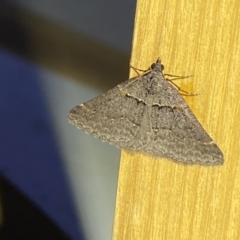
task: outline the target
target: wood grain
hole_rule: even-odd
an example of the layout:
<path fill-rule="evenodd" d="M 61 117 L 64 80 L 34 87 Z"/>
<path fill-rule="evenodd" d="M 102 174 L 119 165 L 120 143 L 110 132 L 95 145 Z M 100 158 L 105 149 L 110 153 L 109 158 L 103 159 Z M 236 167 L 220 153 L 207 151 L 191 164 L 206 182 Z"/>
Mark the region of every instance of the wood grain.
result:
<path fill-rule="evenodd" d="M 194 74 L 194 78 L 179 80 L 175 82 L 184 90 L 202 94 L 198 96 L 185 98 L 190 107 L 204 127 L 225 154 L 225 165 L 216 167 L 192 166 L 185 166 L 163 159 L 150 158 L 140 154 L 132 154 L 122 151 L 113 234 L 113 240 L 130 240 L 189 239 L 193 240 L 206 239 L 240 239 L 240 113 L 240 30 L 240 2 L 236 0 L 214 0 L 210 1 L 172 0 L 139 0 L 137 4 L 131 64 L 136 67 L 145 69 L 160 56 L 165 66 L 165 73 L 184 75 Z"/>

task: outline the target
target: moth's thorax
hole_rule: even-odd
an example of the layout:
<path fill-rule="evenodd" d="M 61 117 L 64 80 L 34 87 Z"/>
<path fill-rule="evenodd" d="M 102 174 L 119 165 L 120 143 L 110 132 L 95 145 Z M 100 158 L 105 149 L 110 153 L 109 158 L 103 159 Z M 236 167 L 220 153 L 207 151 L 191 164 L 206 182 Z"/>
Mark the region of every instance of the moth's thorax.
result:
<path fill-rule="evenodd" d="M 166 85 L 166 81 L 162 73 L 158 73 L 154 71 L 150 71 L 152 72 L 147 73 L 144 77 L 143 83 L 144 87 L 145 90 L 148 94 L 153 95 L 157 93 Z"/>

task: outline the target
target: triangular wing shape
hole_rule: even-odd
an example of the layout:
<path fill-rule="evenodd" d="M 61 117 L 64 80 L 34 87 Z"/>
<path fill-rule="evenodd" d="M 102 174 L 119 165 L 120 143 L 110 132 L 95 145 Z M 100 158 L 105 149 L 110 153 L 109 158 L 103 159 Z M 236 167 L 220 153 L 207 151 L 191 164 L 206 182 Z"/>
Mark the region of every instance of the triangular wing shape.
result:
<path fill-rule="evenodd" d="M 143 75 L 126 81 L 118 85 L 104 94 L 72 109 L 68 116 L 70 123 L 90 134 L 104 141 L 106 141 L 120 148 L 134 151 L 138 151 L 158 157 L 163 157 L 187 164 L 192 164 L 215 165 L 223 163 L 223 156 L 221 151 L 202 127 L 182 97 L 178 92 L 165 78 L 162 72 L 162 66 L 159 59 L 152 67 L 152 70 L 147 72 Z"/>
<path fill-rule="evenodd" d="M 107 92 L 83 104 L 78 105 L 69 112 L 68 118 L 70 122 L 78 128 L 83 130 L 87 133 L 116 146 L 119 148 L 137 150 L 142 149 L 138 142 L 137 137 L 141 127 L 142 119 L 146 106 L 143 102 L 139 102 L 135 99 L 131 97 L 126 97 L 127 91 L 135 90 L 135 85 L 141 83 L 141 77 L 137 77 L 137 78 L 123 82 Z"/>

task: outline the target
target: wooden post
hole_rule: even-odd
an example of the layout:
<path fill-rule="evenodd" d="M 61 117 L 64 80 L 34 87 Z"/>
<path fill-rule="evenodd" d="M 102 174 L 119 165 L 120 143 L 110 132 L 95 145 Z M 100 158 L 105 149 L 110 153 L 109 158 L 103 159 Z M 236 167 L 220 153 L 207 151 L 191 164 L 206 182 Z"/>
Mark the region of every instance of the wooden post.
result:
<path fill-rule="evenodd" d="M 173 240 L 186 239 L 196 240 L 203 239 L 240 239 L 240 80 L 240 2 L 236 0 L 204 0 L 200 1 L 184 0 L 138 0 L 136 13 L 131 65 L 146 70 L 159 56 L 165 66 L 165 73 L 180 75 L 189 75 L 194 74 L 194 78 L 179 80 L 175 82 L 185 90 L 202 95 L 191 97 L 185 97 L 186 101 L 206 130 L 222 150 L 225 157 L 225 162 L 223 166 L 208 167 L 202 166 L 186 166 L 163 159 L 157 159 L 138 154 L 132 154 L 122 151 L 113 234 L 113 240 L 152 240 L 169 239 Z"/>

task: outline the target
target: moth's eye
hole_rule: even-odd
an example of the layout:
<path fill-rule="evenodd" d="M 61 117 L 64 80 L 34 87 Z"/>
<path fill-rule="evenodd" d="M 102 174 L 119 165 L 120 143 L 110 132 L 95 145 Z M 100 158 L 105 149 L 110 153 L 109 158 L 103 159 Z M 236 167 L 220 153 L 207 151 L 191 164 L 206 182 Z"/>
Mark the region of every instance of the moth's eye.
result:
<path fill-rule="evenodd" d="M 151 69 L 154 69 L 156 67 L 156 63 L 154 63 L 151 65 Z"/>
<path fill-rule="evenodd" d="M 163 72 L 164 69 L 164 65 L 161 64 L 161 68 Z"/>

